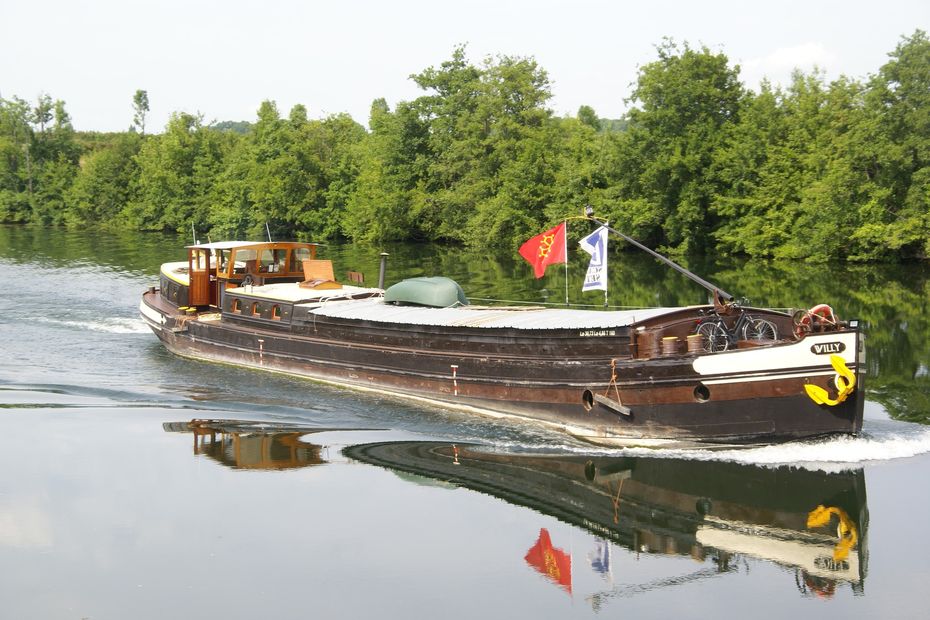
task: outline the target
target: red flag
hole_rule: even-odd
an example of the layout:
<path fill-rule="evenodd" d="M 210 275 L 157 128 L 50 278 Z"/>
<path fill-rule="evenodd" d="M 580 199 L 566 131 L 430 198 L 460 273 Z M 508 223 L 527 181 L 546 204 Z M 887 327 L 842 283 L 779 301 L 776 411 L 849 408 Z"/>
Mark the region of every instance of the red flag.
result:
<path fill-rule="evenodd" d="M 534 568 L 557 584 L 563 587 L 570 593 L 572 592 L 571 557 L 563 550 L 553 547 L 548 530 L 542 527 L 536 544 L 526 553 L 525 561 Z"/>
<path fill-rule="evenodd" d="M 540 279 L 544 274 L 547 265 L 566 262 L 566 225 L 564 221 L 557 226 L 526 241 L 519 249 L 519 254 L 534 267 L 535 277 Z"/>

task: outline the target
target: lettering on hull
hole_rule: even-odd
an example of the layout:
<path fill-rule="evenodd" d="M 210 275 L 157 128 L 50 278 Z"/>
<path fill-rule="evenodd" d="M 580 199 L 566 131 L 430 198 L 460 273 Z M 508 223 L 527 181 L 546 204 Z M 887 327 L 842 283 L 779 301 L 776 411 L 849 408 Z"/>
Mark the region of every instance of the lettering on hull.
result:
<path fill-rule="evenodd" d="M 587 330 L 578 332 L 580 337 L 595 337 L 612 336 L 616 336 L 616 330 Z"/>
<path fill-rule="evenodd" d="M 836 354 L 845 351 L 845 343 L 841 342 L 828 342 L 826 343 L 819 343 L 813 344 L 810 348 L 811 352 L 817 355 L 821 355 Z"/>

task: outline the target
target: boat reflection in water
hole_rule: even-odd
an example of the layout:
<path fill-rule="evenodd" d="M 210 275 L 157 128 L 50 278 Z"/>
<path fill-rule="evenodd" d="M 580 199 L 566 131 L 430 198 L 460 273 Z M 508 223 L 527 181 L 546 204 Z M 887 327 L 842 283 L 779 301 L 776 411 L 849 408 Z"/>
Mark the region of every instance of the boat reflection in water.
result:
<path fill-rule="evenodd" d="M 582 528 L 603 539 L 589 559 L 591 569 L 602 574 L 609 570 L 611 542 L 641 554 L 689 556 L 708 566 L 690 574 L 659 582 L 613 589 L 588 597 L 596 608 L 606 598 L 685 583 L 737 570 L 747 557 L 773 562 L 794 572 L 797 587 L 804 595 L 831 596 L 839 585 L 849 584 L 855 593 L 862 593 L 867 564 L 866 534 L 868 518 L 863 470 L 827 473 L 787 467 L 769 468 L 731 463 L 635 457 L 550 456 L 494 453 L 480 447 L 422 442 L 393 442 L 350 446 L 342 452 L 351 459 L 448 482 L 530 508 Z M 541 571 L 548 565 L 552 582 L 570 591 L 571 587 L 557 561 L 563 551 L 549 543 L 549 532 L 542 530 L 537 546 L 548 545 Z M 536 567 L 528 553 L 527 562 Z"/>
<path fill-rule="evenodd" d="M 584 560 L 572 559 L 571 547 L 544 528 L 527 532 L 526 564 L 549 579 L 552 584 L 572 594 L 574 585 L 590 577 L 609 585 L 585 597 L 596 610 L 608 599 L 687 584 L 736 572 L 750 560 L 771 562 L 794 574 L 795 586 L 806 596 L 830 597 L 844 584 L 862 594 L 867 567 L 868 512 L 863 470 L 826 473 L 787 467 L 763 467 L 734 463 L 647 457 L 604 457 L 492 452 L 488 447 L 414 441 L 357 444 L 342 449 L 345 458 L 389 469 L 405 478 L 427 479 L 484 493 L 582 528 L 594 536 L 595 549 Z M 163 424 L 166 431 L 192 433 L 194 451 L 233 469 L 283 470 L 323 464 L 325 447 L 305 441 L 306 436 L 326 429 L 232 420 L 196 420 Z M 702 565 L 696 571 L 615 587 L 611 573 L 623 560 L 611 555 L 617 545 L 639 555 L 689 557 Z M 593 574 L 583 577 L 581 565 L 589 567 Z"/>
<path fill-rule="evenodd" d="M 196 419 L 189 422 L 171 422 L 163 424 L 164 430 L 171 432 L 190 432 L 193 436 L 195 454 L 207 456 L 233 469 L 284 470 L 322 464 L 326 461 L 321 457 L 322 446 L 306 442 L 302 438 L 313 430 L 276 424 L 272 426 L 263 423 L 232 420 L 202 420 Z"/>

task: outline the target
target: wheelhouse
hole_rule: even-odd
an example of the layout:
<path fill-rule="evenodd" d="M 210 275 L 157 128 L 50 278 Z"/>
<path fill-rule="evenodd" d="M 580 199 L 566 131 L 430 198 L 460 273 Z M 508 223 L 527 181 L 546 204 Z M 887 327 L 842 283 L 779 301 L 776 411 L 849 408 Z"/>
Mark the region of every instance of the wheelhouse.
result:
<path fill-rule="evenodd" d="M 230 241 L 187 246 L 188 257 L 186 262 L 163 264 L 161 282 L 162 293 L 172 302 L 180 306 L 200 307 L 220 305 L 222 293 L 226 289 L 252 284 L 259 285 L 278 282 L 298 282 L 304 279 L 303 260 L 315 260 L 318 244 L 295 242 L 260 242 Z"/>

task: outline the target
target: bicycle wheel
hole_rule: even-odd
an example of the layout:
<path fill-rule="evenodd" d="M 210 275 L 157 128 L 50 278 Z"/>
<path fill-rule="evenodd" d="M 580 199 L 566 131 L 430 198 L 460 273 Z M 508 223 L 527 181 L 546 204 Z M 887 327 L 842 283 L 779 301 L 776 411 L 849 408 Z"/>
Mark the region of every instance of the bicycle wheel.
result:
<path fill-rule="evenodd" d="M 702 322 L 696 329 L 694 333 L 702 335 L 702 341 L 703 349 L 708 352 L 719 352 L 726 351 L 729 347 L 730 342 L 729 335 L 726 328 L 721 322 L 713 321 Z"/>
<path fill-rule="evenodd" d="M 742 329 L 741 338 L 745 340 L 762 341 L 773 341 L 777 339 L 777 328 L 775 324 L 768 320 L 757 318 L 751 318 L 743 325 Z"/>

